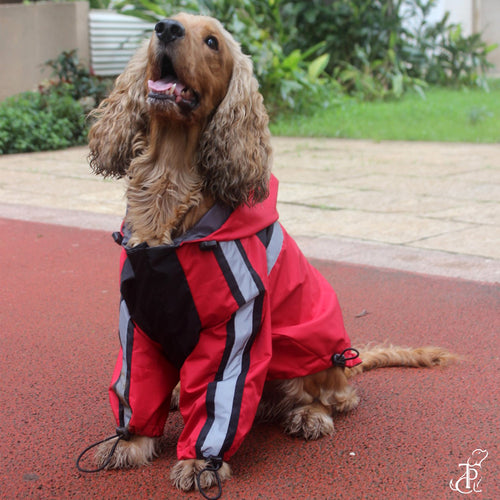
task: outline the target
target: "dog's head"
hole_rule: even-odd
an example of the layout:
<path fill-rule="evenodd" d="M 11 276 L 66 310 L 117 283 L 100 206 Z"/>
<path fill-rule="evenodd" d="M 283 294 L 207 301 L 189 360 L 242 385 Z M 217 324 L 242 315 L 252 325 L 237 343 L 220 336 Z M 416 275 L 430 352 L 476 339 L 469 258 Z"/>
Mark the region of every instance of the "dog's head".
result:
<path fill-rule="evenodd" d="M 166 130 L 170 127 L 197 130 L 199 138 L 196 150 L 195 168 L 203 181 L 205 191 L 215 199 L 234 207 L 243 203 L 258 202 L 266 197 L 270 172 L 271 152 L 268 119 L 249 58 L 242 53 L 239 45 L 217 20 L 209 17 L 181 14 L 157 23 L 149 43 L 141 47 L 117 81 L 112 92 L 95 113 L 98 119 L 89 133 L 90 163 L 95 173 L 118 177 L 123 177 L 133 159 L 155 146 L 150 139 L 150 129 Z"/>
<path fill-rule="evenodd" d="M 202 122 L 208 118 L 222 101 L 227 92 L 233 70 L 233 58 L 227 43 L 222 26 L 215 19 L 199 16 L 180 15 L 158 22 L 148 48 L 148 65 L 147 69 L 148 89 L 147 101 L 152 112 L 166 117 L 171 120 L 178 120 L 182 122 Z"/>

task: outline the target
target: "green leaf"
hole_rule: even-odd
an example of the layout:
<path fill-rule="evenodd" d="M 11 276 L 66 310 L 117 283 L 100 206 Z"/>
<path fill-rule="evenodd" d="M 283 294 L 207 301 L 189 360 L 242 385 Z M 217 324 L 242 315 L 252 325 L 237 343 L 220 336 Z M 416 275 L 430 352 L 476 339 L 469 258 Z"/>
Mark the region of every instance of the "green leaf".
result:
<path fill-rule="evenodd" d="M 300 49 L 295 49 L 297 50 L 292 51 L 282 62 L 281 64 L 283 68 L 290 69 L 292 69 L 297 68 L 302 59 L 302 55 Z"/>
<path fill-rule="evenodd" d="M 487 54 L 494 50 L 498 48 L 499 44 L 497 43 L 493 43 L 495 44 L 491 44 L 485 47 L 484 52 L 485 50 L 485 54 Z"/>
<path fill-rule="evenodd" d="M 322 41 L 322 42 L 316 44 L 312 46 L 306 50 L 302 53 L 302 59 L 304 60 L 316 52 L 326 47 L 326 41 Z"/>
<path fill-rule="evenodd" d="M 130 9 L 119 13 L 132 17 L 138 18 L 147 22 L 149 22 L 154 23 L 158 21 L 158 16 L 148 13 L 142 10 L 132 9 Z M 166 17 L 163 15 L 161 15 L 161 17 Z"/>
<path fill-rule="evenodd" d="M 311 62 L 308 67 L 308 75 L 311 80 L 317 80 L 319 76 L 323 73 L 328 63 L 330 58 L 329 54 L 323 54 Z"/>
<path fill-rule="evenodd" d="M 404 90 L 403 85 L 403 74 L 399 73 L 392 76 L 392 90 L 393 94 L 397 97 L 401 97 L 401 94 L 402 96 Z"/>
<path fill-rule="evenodd" d="M 147 9 L 161 17 L 167 17 L 166 9 L 165 8 L 150 0 L 138 0 L 140 4 L 146 8 Z"/>

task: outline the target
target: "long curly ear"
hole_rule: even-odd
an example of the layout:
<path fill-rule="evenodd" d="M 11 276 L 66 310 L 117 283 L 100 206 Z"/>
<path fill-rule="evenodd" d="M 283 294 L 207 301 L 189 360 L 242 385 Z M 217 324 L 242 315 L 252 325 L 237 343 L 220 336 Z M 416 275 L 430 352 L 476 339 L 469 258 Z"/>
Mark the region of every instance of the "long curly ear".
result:
<path fill-rule="evenodd" d="M 258 83 L 254 76 L 250 58 L 242 53 L 239 44 L 224 30 L 225 37 L 234 61 L 233 72 L 227 93 L 203 133 L 200 144 L 198 170 L 205 182 L 205 188 L 215 199 L 233 207 L 243 204 L 252 204 L 264 200 L 268 195 L 268 187 L 272 158 L 272 154 L 268 124 L 268 116 L 264 106 L 262 96 L 258 91 Z"/>
<path fill-rule="evenodd" d="M 91 128 L 89 134 L 89 146 L 90 150 L 89 163 L 94 173 L 109 177 L 123 177 L 132 159 L 144 149 L 149 122 L 146 105 L 147 93 L 145 87 L 145 81 L 147 62 L 147 49 L 148 45 L 146 41 L 131 59 L 124 71 L 117 79 L 114 88 L 111 93 L 89 117 L 97 120 Z"/>

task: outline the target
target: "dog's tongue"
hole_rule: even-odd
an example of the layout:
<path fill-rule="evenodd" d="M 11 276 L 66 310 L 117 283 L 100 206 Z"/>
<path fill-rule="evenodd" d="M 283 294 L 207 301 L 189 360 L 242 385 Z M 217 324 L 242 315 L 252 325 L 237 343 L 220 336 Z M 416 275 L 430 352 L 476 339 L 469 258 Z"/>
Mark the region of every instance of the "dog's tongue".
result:
<path fill-rule="evenodd" d="M 156 81 L 149 80 L 148 83 L 149 90 L 156 93 L 164 94 L 169 93 L 173 93 L 178 97 L 185 88 L 183 84 L 178 81 L 173 81 L 167 78 L 168 79 L 163 79 Z M 171 91 L 173 87 L 173 92 Z"/>

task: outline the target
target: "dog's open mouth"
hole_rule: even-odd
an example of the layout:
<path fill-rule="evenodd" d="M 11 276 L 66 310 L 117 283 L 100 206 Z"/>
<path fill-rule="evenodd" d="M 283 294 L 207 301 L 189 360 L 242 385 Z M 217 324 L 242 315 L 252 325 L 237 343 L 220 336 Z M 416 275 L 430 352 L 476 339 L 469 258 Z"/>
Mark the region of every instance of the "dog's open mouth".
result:
<path fill-rule="evenodd" d="M 173 101 L 182 109 L 186 111 L 191 111 L 197 107 L 199 103 L 199 96 L 197 92 L 178 79 L 171 60 L 168 56 L 164 56 L 161 66 L 161 75 L 159 80 L 148 80 L 149 95 L 148 97 L 152 99 L 167 100 Z"/>

